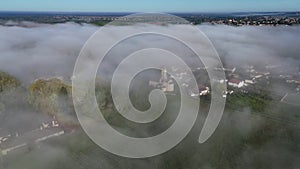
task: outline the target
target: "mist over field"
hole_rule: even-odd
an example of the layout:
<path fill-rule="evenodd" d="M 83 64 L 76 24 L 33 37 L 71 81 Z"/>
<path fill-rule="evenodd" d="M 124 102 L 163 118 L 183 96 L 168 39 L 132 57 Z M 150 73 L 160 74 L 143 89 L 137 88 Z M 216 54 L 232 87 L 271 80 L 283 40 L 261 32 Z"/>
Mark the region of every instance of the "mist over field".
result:
<path fill-rule="evenodd" d="M 70 77 L 72 73 L 76 58 L 84 44 L 91 35 L 100 28 L 92 25 L 71 23 L 49 25 L 47 24 L 39 24 L 28 22 L 23 22 L 12 26 L 0 26 L 0 32 L 1 36 L 0 43 L 1 56 L 0 64 L 1 70 L 8 72 L 27 84 L 39 77 L 63 76 Z M 225 64 L 227 63 L 236 65 L 247 64 L 274 64 L 293 65 L 298 64 L 300 55 L 298 49 L 300 30 L 299 26 L 288 27 L 284 26 L 274 27 L 263 27 L 245 26 L 241 27 L 223 26 L 200 25 L 199 29 L 205 33 L 215 46 Z M 154 26 L 153 29 L 161 29 Z"/>
<path fill-rule="evenodd" d="M 1 70 L 9 73 L 15 76 L 24 83 L 27 84 L 40 77 L 65 76 L 71 76 L 76 59 L 81 49 L 85 42 L 98 28 L 98 27 L 90 25 L 81 25 L 73 23 L 57 24 L 52 25 L 44 24 L 38 24 L 29 22 L 25 22 L 19 26 L 8 27 L 4 26 L 0 27 L 1 40 L 0 41 L 0 48 L 1 52 L 0 63 Z"/>
<path fill-rule="evenodd" d="M 205 169 L 220 168 L 250 168 L 295 169 L 299 168 L 300 164 L 297 160 L 300 154 L 300 144 L 299 121 L 290 121 L 295 116 L 289 115 L 289 111 L 299 111 L 299 107 L 286 106 L 284 121 L 279 118 L 268 115 L 260 116 L 255 108 L 243 104 L 237 111 L 233 105 L 240 105 L 239 98 L 230 103 L 215 134 L 205 144 L 198 144 L 197 139 L 208 109 L 209 103 L 203 109 L 198 120 L 198 124 L 184 142 L 166 155 L 144 160 L 136 160 L 132 163 L 125 159 L 120 159 L 100 149 L 82 133 L 75 133 L 75 139 L 70 135 L 65 136 L 60 140 L 53 140 L 42 144 L 41 148 L 36 149 L 24 156 L 18 156 L 20 164 L 8 164 L 13 167 L 20 168 L 31 160 L 37 161 L 36 165 L 32 163 L 33 168 L 48 168 L 43 165 L 58 167 L 62 165 L 66 168 L 83 168 L 87 166 L 91 168 L 175 168 L 201 168 Z M 68 23 L 56 24 L 40 24 L 28 22 L 15 23 L 14 26 L 0 26 L 0 71 L 6 72 L 20 81 L 22 87 L 26 88 L 38 78 L 63 77 L 69 81 L 72 76 L 75 63 L 81 49 L 90 36 L 97 31 L 99 27 L 87 24 Z M 262 27 L 256 26 L 246 26 L 236 27 L 220 25 L 198 25 L 199 29 L 204 32 L 214 45 L 219 54 L 224 66 L 239 66 L 252 65 L 260 67 L 267 65 L 281 65 L 280 69 L 274 70 L 276 74 L 285 71 L 294 73 L 295 69 L 291 68 L 300 66 L 300 26 L 280 26 L 276 27 L 266 26 Z M 12 130 L 25 124 L 38 114 L 26 113 L 21 116 L 22 106 L 17 118 L 0 118 L 0 129 L 13 124 Z M 278 95 L 283 88 L 276 85 L 270 85 L 270 95 Z M 262 109 L 258 109 L 257 111 L 275 111 L 274 103 L 267 102 Z M 16 98 L 6 97 L 0 91 L 0 98 L 12 103 L 8 106 L 13 106 Z M 130 45 L 125 48 L 118 49 L 118 54 L 125 53 L 130 49 Z M 156 39 L 144 37 L 145 42 L 156 43 Z M 164 44 L 175 50 L 177 44 Z M 114 68 L 116 65 L 104 65 L 106 69 Z M 38 156 L 44 152 L 48 152 L 44 159 Z M 151 26 L 158 31 L 162 26 Z M 8 163 L 13 162 L 13 158 L 7 158 Z M 124 26 L 123 29 L 130 28 L 135 26 Z M 20 92 L 20 95 L 26 95 L 26 92 Z M 81 162 L 86 165 L 80 167 Z M 250 99 L 249 104 L 253 104 Z"/>
<path fill-rule="evenodd" d="M 235 27 L 223 25 L 219 26 L 208 26 L 200 26 L 200 28 L 212 41 L 220 55 L 224 59 L 225 63 L 242 64 L 279 64 L 286 65 L 295 64 L 299 63 L 300 56 L 299 54 L 298 45 L 300 42 L 300 38 L 298 38 L 300 34 L 300 27 L 298 26 L 286 27 L 288 26 L 280 26 L 276 27 L 266 26 L 261 27 L 257 26 L 249 26 Z"/>

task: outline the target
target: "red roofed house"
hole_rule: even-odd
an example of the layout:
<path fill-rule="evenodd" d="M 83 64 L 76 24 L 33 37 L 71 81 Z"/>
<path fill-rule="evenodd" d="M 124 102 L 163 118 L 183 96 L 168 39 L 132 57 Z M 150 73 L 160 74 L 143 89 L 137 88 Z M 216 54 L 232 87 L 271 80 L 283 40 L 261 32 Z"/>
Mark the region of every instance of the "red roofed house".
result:
<path fill-rule="evenodd" d="M 245 82 L 244 84 L 244 81 L 236 79 L 232 79 L 228 81 L 228 85 L 234 87 L 240 88 L 244 86 Z"/>

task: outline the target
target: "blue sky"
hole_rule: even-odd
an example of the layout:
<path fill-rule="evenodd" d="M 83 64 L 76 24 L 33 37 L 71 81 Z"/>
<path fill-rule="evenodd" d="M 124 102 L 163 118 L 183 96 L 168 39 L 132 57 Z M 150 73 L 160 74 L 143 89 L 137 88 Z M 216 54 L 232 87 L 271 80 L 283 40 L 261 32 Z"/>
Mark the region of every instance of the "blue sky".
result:
<path fill-rule="evenodd" d="M 0 11 L 67 11 L 90 12 L 245 12 L 278 11 L 300 11 L 300 0 L 0 0 Z"/>

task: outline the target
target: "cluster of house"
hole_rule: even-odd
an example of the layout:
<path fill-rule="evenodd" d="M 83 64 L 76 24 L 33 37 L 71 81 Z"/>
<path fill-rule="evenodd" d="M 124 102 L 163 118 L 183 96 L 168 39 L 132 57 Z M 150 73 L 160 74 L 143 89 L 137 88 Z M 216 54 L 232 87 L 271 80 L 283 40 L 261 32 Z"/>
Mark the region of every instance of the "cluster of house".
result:
<path fill-rule="evenodd" d="M 54 127 L 59 127 L 59 124 L 55 117 L 55 115 L 52 120 L 47 122 L 43 122 L 41 126 L 40 125 L 40 130 L 41 130 Z"/>
<path fill-rule="evenodd" d="M 166 68 L 164 66 L 161 71 L 161 76 L 159 81 L 149 81 L 149 86 L 159 89 L 167 93 L 174 92 L 175 90 L 174 80 L 172 76 L 169 75 Z M 254 84 L 254 80 L 245 80 L 245 81 L 234 78 L 231 78 L 233 79 L 220 81 L 220 83 L 225 83 L 225 82 L 230 86 L 237 88 L 241 88 L 247 85 L 248 84 Z M 194 92 L 197 91 L 197 90 L 189 90 L 189 95 L 193 97 L 201 96 L 205 96 L 209 94 L 211 89 L 207 86 L 198 83 L 198 92 Z M 178 72 L 180 73 L 175 73 L 178 78 L 180 79 L 185 78 L 186 73 L 182 72 Z M 224 68 L 221 70 L 225 71 L 229 71 L 227 72 L 234 73 L 236 69 L 237 68 L 230 69 L 226 69 Z M 224 91 L 224 96 L 222 97 L 226 97 L 227 94 L 231 94 L 233 93 L 232 89 L 231 91 Z M 183 83 L 182 86 L 186 88 L 190 88 L 188 83 Z M 177 68 L 172 68 L 172 71 L 175 72 L 177 71 Z M 260 77 L 256 77 L 254 78 L 258 78 Z"/>
<path fill-rule="evenodd" d="M 149 81 L 149 86 L 159 89 L 167 93 L 174 92 L 175 90 L 174 77 L 168 74 L 167 68 L 165 67 L 163 67 L 161 71 L 161 76 L 159 81 Z M 189 95 L 194 96 L 201 96 L 208 95 L 210 91 L 210 88 L 200 84 L 198 85 L 199 93 L 197 91 L 197 93 L 190 90 L 189 93 Z M 180 72 L 178 68 L 172 67 L 171 70 L 174 75 L 179 79 L 184 79 L 188 81 L 190 78 L 189 79 L 186 72 Z M 188 89 L 190 85 L 189 85 L 188 82 L 184 83 L 181 86 Z"/>
<path fill-rule="evenodd" d="M 210 88 L 202 85 L 200 84 L 198 84 L 198 87 L 199 93 L 196 93 L 191 91 L 190 96 L 194 97 L 201 96 L 205 96 L 209 94 L 210 92 Z"/>
<path fill-rule="evenodd" d="M 279 77 L 279 79 L 281 79 L 285 81 L 285 82 L 289 84 L 293 84 L 300 85 L 300 65 L 296 68 L 292 66 L 293 67 L 285 68 L 283 70 L 282 66 L 278 65 L 276 67 L 276 65 L 274 66 L 268 66 L 265 68 L 270 69 L 281 68 L 281 70 L 277 72 L 280 72 Z"/>
<path fill-rule="evenodd" d="M 236 72 L 237 69 L 235 67 L 231 68 L 215 68 L 215 70 L 223 71 L 228 75 L 228 79 L 220 80 L 219 82 L 222 84 L 226 83 L 229 87 L 240 89 L 240 91 L 246 91 L 240 88 L 255 84 L 259 79 L 264 78 L 268 79 L 270 74 L 270 72 L 260 72 L 255 70 L 253 66 L 249 66 L 247 67 L 246 68 L 246 72 L 249 73 L 249 78 L 247 79 L 242 80 Z M 199 96 L 201 96 L 209 94 L 209 89 L 208 87 L 202 88 L 204 87 L 199 87 Z M 234 93 L 234 91 L 232 90 L 231 90 L 224 91 L 223 96 L 223 97 L 227 97 L 227 95 L 230 95 Z M 192 95 L 195 96 L 195 94 Z M 203 85 L 198 85 L 201 86 Z"/>
<path fill-rule="evenodd" d="M 286 82 L 289 83 L 300 84 L 300 78 L 299 80 L 297 79 L 298 80 L 294 79 L 287 79 Z"/>
<path fill-rule="evenodd" d="M 278 66 L 274 65 L 267 65 L 265 71 L 259 71 L 255 70 L 254 66 L 247 66 L 243 68 L 247 73 L 248 78 L 242 80 L 238 73 L 236 73 L 236 67 L 230 68 L 215 68 L 218 72 L 218 70 L 226 72 L 227 78 L 218 82 L 222 83 L 222 84 L 226 83 L 229 87 L 239 89 L 239 91 L 247 91 L 244 87 L 252 85 L 256 83 L 262 79 L 268 79 L 271 77 L 271 73 L 267 70 L 278 68 Z M 149 85 L 155 88 L 160 89 L 165 92 L 168 93 L 175 91 L 174 78 L 168 74 L 167 69 L 163 68 L 161 72 L 161 77 L 159 81 L 149 81 Z M 198 92 L 194 92 L 197 90 L 191 91 L 194 89 L 189 90 L 189 95 L 194 97 L 199 96 L 204 96 L 210 94 L 210 88 L 202 84 L 198 84 Z M 280 78 L 284 78 L 288 84 L 289 83 L 297 84 L 299 85 L 296 89 L 296 91 L 300 92 L 300 80 L 297 80 L 291 76 L 285 76 L 281 75 Z M 172 74 L 176 74 L 177 78 L 184 79 L 182 78 L 187 78 L 185 72 L 181 72 L 178 68 L 171 68 Z M 223 98 L 229 95 L 234 93 L 233 89 L 224 92 Z M 205 67 L 199 67 L 194 70 L 197 71 L 208 69 Z M 187 82 L 181 85 L 186 88 L 189 89 L 189 83 Z"/>
<path fill-rule="evenodd" d="M 245 81 L 237 79 L 232 79 L 228 80 L 228 85 L 234 87 L 239 88 L 243 88 L 241 87 L 245 86 Z"/>
<path fill-rule="evenodd" d="M 17 133 L 12 135 L 6 132 L 6 133 L 0 129 L 0 153 L 3 155 L 7 155 L 9 152 L 17 150 L 25 147 L 32 141 L 36 143 L 46 140 L 50 138 L 59 136 L 64 134 L 64 131 L 60 126 L 58 122 L 55 118 L 55 117 L 49 121 L 45 122 L 41 124 L 40 128 L 27 132 L 24 133 L 20 135 Z"/>
<path fill-rule="evenodd" d="M 245 68 L 247 73 L 249 73 L 249 78 L 244 80 L 242 80 L 238 78 L 231 78 L 233 79 L 228 80 L 228 86 L 231 86 L 237 88 L 241 88 L 245 86 L 251 85 L 256 83 L 257 81 L 258 80 L 264 77 L 267 79 L 269 78 L 270 72 L 265 71 L 267 72 L 262 71 L 260 72 L 255 70 L 254 67 L 255 66 L 246 66 Z M 232 74 L 233 77 L 237 76 L 239 75 L 234 74 L 234 71 Z M 235 68 L 234 70 L 236 70 Z"/>

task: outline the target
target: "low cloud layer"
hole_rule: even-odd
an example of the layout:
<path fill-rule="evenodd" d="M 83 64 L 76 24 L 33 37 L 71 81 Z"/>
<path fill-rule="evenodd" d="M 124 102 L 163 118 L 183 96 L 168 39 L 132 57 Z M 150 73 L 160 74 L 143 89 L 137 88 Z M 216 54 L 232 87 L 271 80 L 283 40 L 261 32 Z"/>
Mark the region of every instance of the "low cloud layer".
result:
<path fill-rule="evenodd" d="M 255 26 L 251 26 L 235 27 L 222 25 L 218 26 L 204 25 L 199 27 L 211 40 L 214 45 L 222 58 L 224 58 L 225 63 L 232 64 L 230 63 L 239 64 L 279 64 L 285 63 L 293 64 L 296 60 L 299 64 L 300 55 L 300 51 L 298 49 L 300 42 L 300 26 L 295 26 L 291 27 L 283 26 L 273 27 L 267 26 L 261 27 Z"/>
<path fill-rule="evenodd" d="M 27 84 L 40 77 L 61 76 L 71 76 L 76 59 L 81 48 L 85 42 L 98 28 L 91 25 L 81 25 L 73 23 L 66 23 L 64 24 L 47 25 L 45 24 L 34 24 L 36 26 L 28 28 L 16 26 L 12 27 L 0 26 L 0 49 L 1 53 L 0 58 L 0 70 L 5 71 L 15 76 L 24 83 Z M 33 25 L 33 23 L 28 24 Z"/>
<path fill-rule="evenodd" d="M 88 38 L 100 28 L 93 25 L 72 23 L 56 24 L 52 25 L 31 23 L 22 23 L 20 27 L 17 23 L 15 26 L 0 26 L 0 70 L 8 73 L 20 79 L 25 87 L 34 80 L 38 78 L 57 76 L 62 76 L 67 78 L 71 77 L 76 59 L 81 49 Z M 288 66 L 298 66 L 300 57 L 299 45 L 300 43 L 300 26 L 287 27 L 283 26 L 275 27 L 251 27 L 245 26 L 241 27 L 202 25 L 198 28 L 203 31 L 212 42 L 225 64 L 232 65 L 280 64 Z M 210 157 L 220 156 L 219 161 L 226 161 L 226 157 L 222 157 L 223 152 L 229 152 L 237 146 L 235 139 L 241 142 L 251 134 L 258 131 L 263 125 L 265 131 L 262 132 L 268 132 L 269 126 L 264 126 L 265 122 L 263 117 L 253 116 L 247 107 L 242 113 L 234 112 L 224 115 L 223 119 L 216 133 L 208 144 L 198 145 L 199 150 L 202 154 L 194 153 L 194 156 L 180 157 L 178 161 L 174 159 L 173 153 L 164 159 L 159 158 L 154 159 L 154 163 L 150 160 L 135 161 L 138 168 L 166 168 L 172 166 L 179 166 L 191 162 L 187 166 L 193 167 L 216 168 L 207 162 L 203 154 L 207 153 Z M 241 168 L 255 168 L 257 161 L 255 157 L 258 153 L 261 158 L 268 160 L 260 163 L 268 163 L 271 168 L 284 168 L 288 157 L 295 161 L 295 157 L 299 155 L 299 151 L 289 151 L 284 144 L 276 139 L 271 138 L 266 144 L 259 147 L 247 147 L 240 152 L 242 155 L 239 160 L 248 166 L 237 166 Z M 115 162 L 117 158 L 107 155 L 101 149 L 102 156 L 101 163 L 93 166 L 105 166 L 109 168 L 123 167 L 132 168 L 131 164 L 127 159 L 123 159 L 119 164 Z M 52 150 L 49 156 L 50 160 L 56 160 L 55 156 L 65 158 L 70 154 L 66 154 L 64 147 L 52 147 L 47 145 L 46 149 Z M 120 47 L 114 54 L 119 54 L 126 53 L 125 50 L 130 50 L 132 45 L 139 45 L 139 43 L 131 43 Z M 88 159 L 80 151 L 78 158 L 78 163 Z M 223 147 L 216 147 L 216 145 L 223 145 L 221 141 L 226 141 L 228 146 L 232 146 L 227 149 Z M 155 42 L 156 38 L 150 37 L 144 42 Z M 89 146 L 93 144 L 85 140 L 85 142 L 77 141 L 81 144 L 85 144 Z M 291 168 L 298 168 L 300 163 L 290 164 Z M 99 159 L 90 158 L 90 162 L 97 163 Z M 177 44 L 166 44 L 170 47 L 178 48 Z M 269 157 L 270 154 L 278 154 L 283 152 L 283 155 L 274 156 Z M 115 66 L 105 65 L 106 70 Z M 275 159 L 279 166 L 272 166 Z M 30 117 L 20 117 L 20 119 L 33 119 Z M 196 150 L 195 146 L 191 144 L 191 149 Z M 18 118 L 17 122 L 13 121 L 11 123 L 21 123 Z M 298 129 L 290 127 L 292 132 Z M 160 29 L 160 26 L 153 26 L 153 28 Z M 164 45 L 161 40 L 158 44 Z M 86 138 L 86 135 L 79 136 Z M 211 150 L 218 150 L 212 153 Z M 294 132 L 289 135 L 298 133 Z"/>
<path fill-rule="evenodd" d="M 0 70 L 5 71 L 15 76 L 26 84 L 40 77 L 62 76 L 67 77 L 71 76 L 76 59 L 82 47 L 86 41 L 99 27 L 91 25 L 85 24 L 68 23 L 51 25 L 30 23 L 21 23 L 22 27 L 18 26 L 9 27 L 7 26 L 0 26 Z M 202 25 L 198 27 L 205 33 L 215 46 L 225 64 L 278 64 L 295 65 L 299 64 L 300 53 L 298 49 L 300 42 L 300 31 L 299 26 L 289 27 L 284 26 L 274 27 L 249 27 L 245 26 L 241 27 L 221 26 Z M 158 39 L 145 39 L 146 42 L 153 41 Z M 130 50 L 127 45 L 123 50 Z M 174 48 L 177 46 L 174 43 Z"/>

